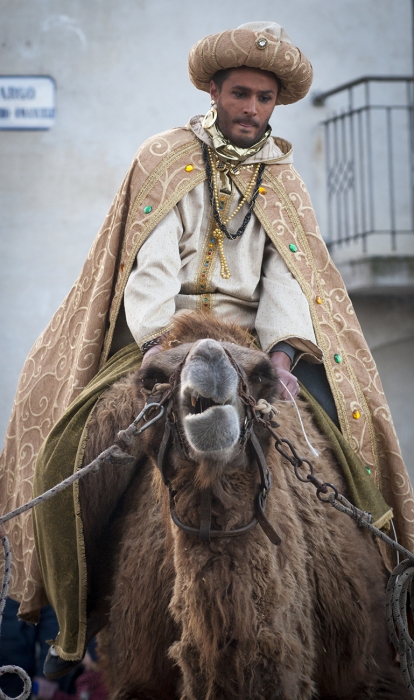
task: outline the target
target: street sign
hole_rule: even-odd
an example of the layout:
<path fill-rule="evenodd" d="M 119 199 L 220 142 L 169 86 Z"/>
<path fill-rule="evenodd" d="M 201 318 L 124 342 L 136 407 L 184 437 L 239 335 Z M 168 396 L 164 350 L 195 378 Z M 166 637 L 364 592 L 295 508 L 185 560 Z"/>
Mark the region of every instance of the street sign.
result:
<path fill-rule="evenodd" d="M 56 112 L 55 103 L 56 84 L 52 77 L 46 76 L 0 76 L 0 130 L 42 130 L 49 129 L 54 125 Z"/>

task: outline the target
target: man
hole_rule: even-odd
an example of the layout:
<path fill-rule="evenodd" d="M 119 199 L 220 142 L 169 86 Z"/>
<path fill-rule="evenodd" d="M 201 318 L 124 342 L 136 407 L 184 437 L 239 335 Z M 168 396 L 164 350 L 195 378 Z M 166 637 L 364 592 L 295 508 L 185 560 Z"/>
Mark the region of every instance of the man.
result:
<path fill-rule="evenodd" d="M 351 462 L 357 458 L 357 481 L 378 506 L 376 520 L 378 527 L 389 525 L 393 507 L 397 533 L 405 547 L 414 548 L 413 496 L 374 363 L 365 342 L 340 277 L 319 234 L 308 192 L 292 165 L 292 148 L 285 140 L 271 137 L 268 122 L 275 105 L 292 103 L 305 96 L 312 81 L 312 67 L 279 25 L 259 21 L 200 40 L 189 55 L 189 76 L 197 88 L 211 93 L 212 107 L 205 117 L 193 117 L 187 127 L 174 129 L 149 139 L 139 150 L 87 259 L 78 281 L 29 356 L 18 390 L 4 455 L 7 466 L 3 479 L 5 511 L 14 508 L 13 491 L 26 501 L 37 454 L 35 493 L 40 493 L 81 465 L 88 418 L 104 387 L 135 366 L 140 359 L 158 351 L 159 338 L 168 332 L 172 317 L 197 308 L 239 323 L 254 332 L 264 351 L 269 353 L 283 383 L 283 398 L 296 397 L 299 387 L 291 367 L 326 410 L 321 417 L 334 441 Z M 30 516 L 14 525 L 15 559 L 13 594 L 22 600 L 20 615 L 33 620 L 40 605 L 48 598 L 57 612 L 61 632 L 46 663 L 49 678 L 60 676 L 80 660 L 93 627 L 91 610 L 86 611 L 86 572 L 81 511 L 76 488 L 73 494 L 64 492 L 36 510 L 36 552 Z"/>
<path fill-rule="evenodd" d="M 223 264 L 231 267 L 224 275 L 220 265 L 220 237 L 223 232 L 208 224 L 211 213 L 208 185 L 205 181 L 186 195 L 163 219 L 140 250 L 125 290 L 124 300 L 127 324 L 137 344 L 146 352 L 144 359 L 159 350 L 158 339 L 167 329 L 172 316 L 187 309 L 197 309 L 197 304 L 257 331 L 263 349 L 269 352 L 283 382 L 282 398 L 288 399 L 299 392 L 298 380 L 289 372 L 297 345 L 300 352 L 307 343 L 306 350 L 320 361 L 322 352 L 317 348 L 307 301 L 299 286 L 255 217 L 240 237 L 233 242 L 224 240 Z M 212 108 L 206 118 L 197 117 L 191 120 L 190 127 L 203 144 L 210 146 L 220 138 L 220 134 L 239 150 L 239 163 L 263 163 L 263 146 L 270 136 L 269 121 L 277 100 L 280 85 L 274 73 L 245 67 L 216 72 L 210 84 Z M 223 220 L 243 201 L 224 169 L 219 172 L 227 176 L 220 181 L 218 210 L 223 213 Z M 233 218 L 230 228 L 237 232 L 248 207 L 246 202 Z M 275 161 L 290 162 L 273 142 L 267 144 Z M 255 154 L 241 154 L 246 150 L 257 148 L 257 144 L 263 145 Z M 261 194 L 266 189 L 255 182 L 254 186 Z M 244 270 L 239 262 L 244 259 L 247 263 Z M 278 340 L 291 339 L 291 344 Z M 202 264 L 195 282 L 201 258 Z M 207 236 L 207 249 L 203 255 Z M 161 265 L 159 253 L 163 251 Z"/>

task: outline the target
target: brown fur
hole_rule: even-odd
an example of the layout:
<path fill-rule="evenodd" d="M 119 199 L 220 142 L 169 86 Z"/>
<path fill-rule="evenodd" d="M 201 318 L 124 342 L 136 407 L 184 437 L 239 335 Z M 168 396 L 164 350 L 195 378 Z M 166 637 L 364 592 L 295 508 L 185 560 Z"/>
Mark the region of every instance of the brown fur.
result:
<path fill-rule="evenodd" d="M 266 513 L 282 539 L 281 546 L 273 546 L 258 526 L 244 536 L 214 540 L 207 544 L 175 527 L 170 518 L 167 493 L 154 462 L 163 432 L 163 420 L 142 434 L 133 481 L 127 473 L 120 488 L 113 476 L 107 476 L 110 502 L 114 504 L 120 492 L 127 491 L 104 534 L 112 537 L 105 550 L 112 551 L 115 570 L 109 626 L 100 634 L 100 654 L 112 700 L 168 700 L 261 700 L 408 699 L 398 667 L 394 665 L 386 631 L 384 594 L 386 575 L 377 547 L 369 534 L 347 518 L 316 499 L 313 487 L 297 481 L 290 464 L 277 453 L 263 429 L 256 429 L 274 479 Z M 252 518 L 258 475 L 249 451 L 236 457 L 219 475 L 205 465 L 185 462 L 173 448 L 170 453 L 171 483 L 177 492 L 176 509 L 181 520 L 197 528 L 199 523 L 199 482 L 213 489 L 213 526 L 230 529 L 246 524 Z M 273 400 L 278 382 L 264 354 L 253 348 L 253 340 L 243 330 L 206 317 L 182 316 L 163 345 L 167 351 L 154 356 L 137 377 L 138 388 L 166 380 L 195 340 L 206 336 L 224 342 L 247 374 L 251 394 Z M 107 391 L 88 433 L 95 454 L 111 444 L 121 412 L 121 393 L 128 395 L 122 405 L 128 405 L 119 427 L 128 424 L 144 402 L 139 393 L 134 398 L 131 377 Z M 319 434 L 303 402 L 299 402 L 307 434 L 322 456 L 315 463 L 317 477 L 335 484 L 346 494 L 346 487 L 325 438 Z M 292 404 L 280 401 L 280 434 L 292 440 L 300 454 L 308 454 Z M 99 499 L 106 490 L 100 486 Z"/>

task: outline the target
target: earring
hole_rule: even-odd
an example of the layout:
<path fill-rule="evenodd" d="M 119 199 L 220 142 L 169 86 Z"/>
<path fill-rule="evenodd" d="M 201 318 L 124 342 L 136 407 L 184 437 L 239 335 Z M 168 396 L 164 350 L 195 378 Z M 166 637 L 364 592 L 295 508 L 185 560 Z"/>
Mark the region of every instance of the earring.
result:
<path fill-rule="evenodd" d="M 214 100 L 211 100 L 211 105 L 209 110 L 205 115 L 203 119 L 202 124 L 203 128 L 208 129 L 212 127 L 216 121 L 217 117 L 217 112 L 216 105 Z"/>

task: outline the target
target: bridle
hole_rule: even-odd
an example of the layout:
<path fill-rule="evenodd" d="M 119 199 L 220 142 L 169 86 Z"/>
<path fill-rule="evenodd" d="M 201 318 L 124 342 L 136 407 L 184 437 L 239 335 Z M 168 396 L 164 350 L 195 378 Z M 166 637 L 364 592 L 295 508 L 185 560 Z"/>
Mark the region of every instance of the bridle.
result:
<path fill-rule="evenodd" d="M 195 462 L 189 455 L 186 441 L 179 428 L 175 407 L 176 398 L 181 380 L 181 373 L 188 356 L 188 353 L 171 376 L 168 384 L 156 384 L 146 401 L 153 401 L 155 395 L 163 393 L 157 404 L 166 406 L 165 412 L 166 416 L 163 436 L 158 453 L 157 464 L 163 481 L 169 491 L 169 499 L 170 511 L 173 522 L 187 534 L 198 536 L 200 540 L 209 542 L 213 538 L 224 538 L 240 536 L 247 533 L 259 524 L 271 542 L 275 545 L 281 544 L 281 539 L 265 515 L 266 502 L 271 486 L 271 474 L 267 466 L 264 454 L 254 430 L 254 422 L 266 423 L 255 410 L 256 401 L 248 392 L 248 387 L 244 371 L 227 349 L 223 349 L 238 376 L 238 395 L 245 408 L 245 420 L 239 441 L 240 451 L 244 450 L 250 445 L 259 472 L 259 481 L 254 501 L 254 516 L 250 522 L 244 526 L 229 530 L 212 529 L 211 525 L 212 509 L 212 494 L 210 488 L 200 490 L 200 526 L 196 528 L 183 523 L 177 514 L 175 500 L 178 493 L 172 486 L 169 476 L 169 452 L 174 444 L 180 457 L 189 462 Z M 272 427 L 279 427 L 274 422 Z"/>

